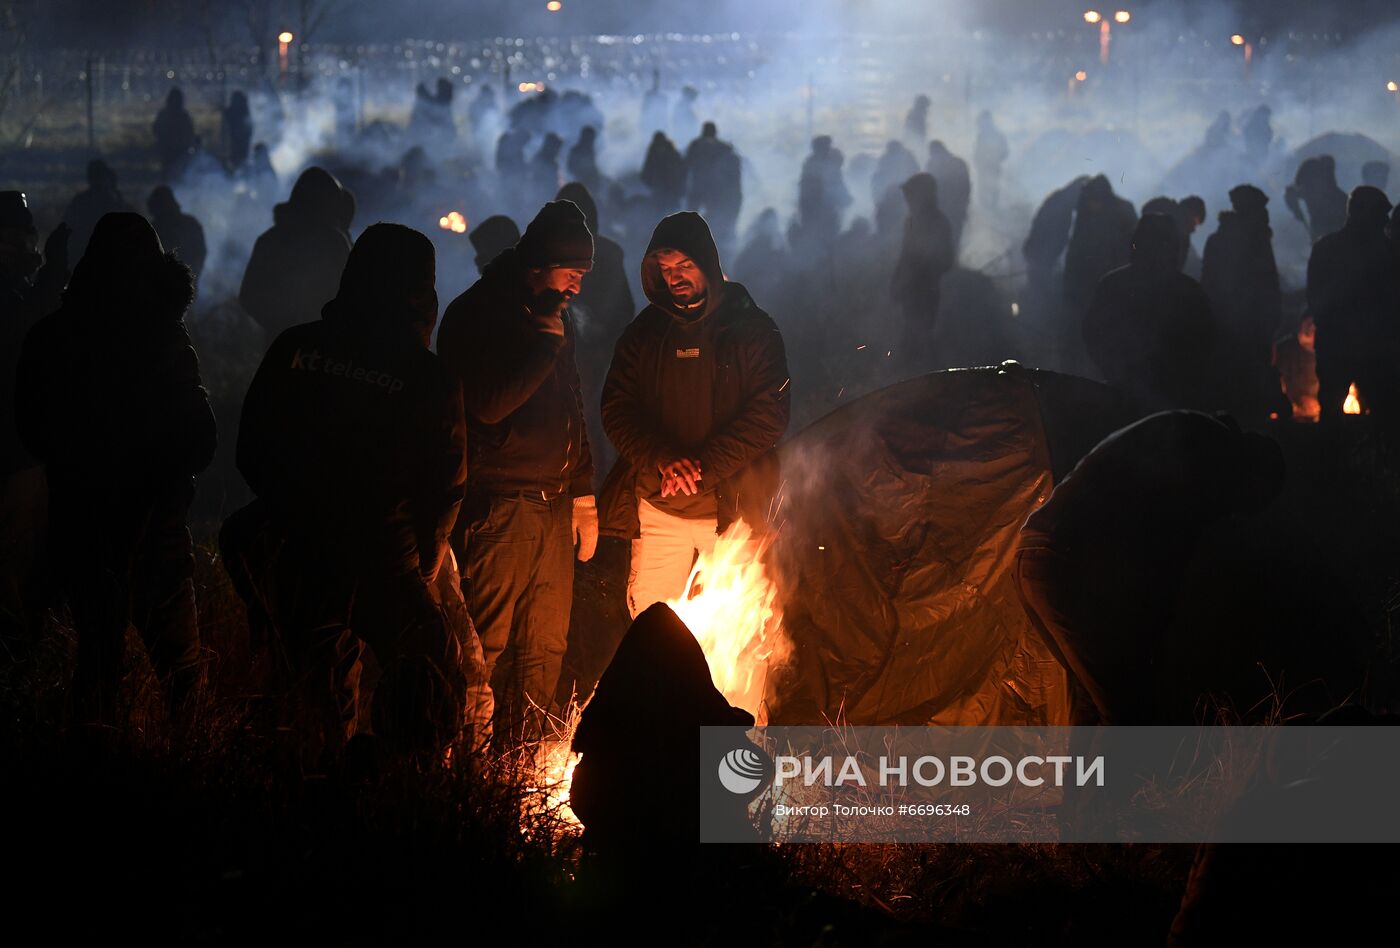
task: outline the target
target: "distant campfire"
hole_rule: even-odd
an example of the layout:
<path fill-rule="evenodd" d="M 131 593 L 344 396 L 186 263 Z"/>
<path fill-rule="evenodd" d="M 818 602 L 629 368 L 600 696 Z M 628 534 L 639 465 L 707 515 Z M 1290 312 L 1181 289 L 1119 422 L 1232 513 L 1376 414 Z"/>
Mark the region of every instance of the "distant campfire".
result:
<path fill-rule="evenodd" d="M 466 232 L 468 228 L 468 222 L 464 215 L 459 211 L 453 210 L 439 218 L 438 225 L 442 230 L 449 231 L 453 233 L 461 234 Z"/>

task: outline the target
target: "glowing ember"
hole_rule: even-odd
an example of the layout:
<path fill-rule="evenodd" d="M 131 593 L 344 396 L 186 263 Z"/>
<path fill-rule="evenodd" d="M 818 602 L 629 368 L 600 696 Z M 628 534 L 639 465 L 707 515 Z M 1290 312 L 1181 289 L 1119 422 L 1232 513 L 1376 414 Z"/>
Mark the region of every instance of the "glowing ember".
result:
<path fill-rule="evenodd" d="M 1354 382 L 1349 388 L 1343 407 L 1344 413 L 1350 415 L 1358 415 L 1362 414 L 1362 408 L 1357 388 Z"/>
<path fill-rule="evenodd" d="M 468 228 L 467 220 L 460 212 L 453 210 L 446 215 L 439 218 L 438 224 L 441 229 L 460 234 L 466 232 Z"/>
<path fill-rule="evenodd" d="M 668 603 L 699 642 L 710 666 L 715 685 L 732 705 L 749 710 L 762 722 L 766 716 L 762 705 L 768 664 L 782 662 L 791 653 L 791 644 L 783 630 L 781 610 L 776 601 L 777 588 L 768 578 L 761 560 L 770 540 L 757 538 L 747 524 L 738 520 L 718 539 L 714 550 L 699 557 L 688 580 L 684 595 Z"/>

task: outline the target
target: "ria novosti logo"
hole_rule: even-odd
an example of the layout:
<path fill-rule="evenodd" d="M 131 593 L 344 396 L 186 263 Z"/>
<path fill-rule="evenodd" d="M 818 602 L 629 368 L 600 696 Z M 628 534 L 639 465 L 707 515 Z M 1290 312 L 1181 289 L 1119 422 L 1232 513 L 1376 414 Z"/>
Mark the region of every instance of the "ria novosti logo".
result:
<path fill-rule="evenodd" d="M 748 795 L 758 789 L 768 775 L 765 757 L 752 748 L 736 748 L 729 751 L 721 758 L 718 768 L 718 774 L 721 785 L 730 792 L 737 795 Z"/>

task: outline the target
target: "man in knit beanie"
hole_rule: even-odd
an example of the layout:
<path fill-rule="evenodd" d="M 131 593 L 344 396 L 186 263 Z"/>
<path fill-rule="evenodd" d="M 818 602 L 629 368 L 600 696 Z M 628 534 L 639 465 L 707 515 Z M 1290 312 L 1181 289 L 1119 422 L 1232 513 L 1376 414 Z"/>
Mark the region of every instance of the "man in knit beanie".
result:
<path fill-rule="evenodd" d="M 591 455 L 584 422 L 570 306 L 593 262 L 594 242 L 581 209 L 569 200 L 545 204 L 514 247 L 501 252 L 485 268 L 480 279 L 447 307 L 438 339 L 438 352 L 462 379 L 468 425 L 468 493 L 454 533 L 454 546 L 463 569 L 468 604 L 479 632 L 496 702 L 495 735 L 497 742 L 548 738 L 554 697 L 567 642 L 572 596 L 574 547 L 581 562 L 591 558 L 599 538 Z"/>

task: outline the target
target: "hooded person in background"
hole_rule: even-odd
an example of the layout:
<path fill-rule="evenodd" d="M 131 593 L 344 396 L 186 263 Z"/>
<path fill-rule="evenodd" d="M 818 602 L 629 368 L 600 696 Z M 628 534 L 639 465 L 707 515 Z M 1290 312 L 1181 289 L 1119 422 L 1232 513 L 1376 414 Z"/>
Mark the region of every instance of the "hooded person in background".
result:
<path fill-rule="evenodd" d="M 198 220 L 191 215 L 184 213 L 169 186 L 161 185 L 153 190 L 146 201 L 151 220 L 163 245 L 178 256 L 189 267 L 197 281 L 202 272 L 207 253 L 204 232 Z"/>
<path fill-rule="evenodd" d="M 1009 146 L 1005 135 L 998 127 L 989 111 L 983 110 L 978 117 L 978 128 L 974 151 L 974 162 L 977 172 L 980 197 L 984 206 L 994 209 L 999 205 L 1002 168 L 1009 155 Z"/>
<path fill-rule="evenodd" d="M 100 159 L 94 159 L 88 163 L 86 170 L 87 188 L 75 195 L 65 211 L 63 221 L 70 230 L 67 259 L 71 261 L 78 260 L 85 253 L 88 242 L 98 221 L 107 214 L 134 211 L 118 189 L 116 174 L 106 162 Z"/>
<path fill-rule="evenodd" d="M 597 191 L 603 186 L 603 180 L 597 164 L 596 144 L 597 140 L 597 129 L 590 125 L 583 128 L 576 143 L 569 150 L 565 166 L 569 177 L 578 182 L 591 191 Z"/>
<path fill-rule="evenodd" d="M 892 296 L 901 308 L 904 318 L 900 361 L 906 365 L 922 366 L 931 356 L 930 346 L 935 322 L 941 303 L 941 279 L 957 262 L 951 225 L 939 207 L 938 183 L 929 173 L 919 173 L 910 177 L 901 187 L 908 209 L 900 255 L 893 274 L 891 286 Z"/>
<path fill-rule="evenodd" d="M 254 129 L 247 94 L 240 90 L 236 90 L 231 94 L 229 104 L 221 111 L 222 123 L 221 129 L 224 151 L 228 167 L 231 172 L 237 172 L 249 159 Z"/>
<path fill-rule="evenodd" d="M 1144 214 L 1131 239 L 1131 263 L 1102 277 L 1082 324 L 1085 347 L 1103 379 L 1124 394 L 1139 414 L 1170 408 L 1200 408 L 1206 400 L 1203 390 L 1208 377 L 1215 329 L 1208 301 L 1199 284 L 1179 270 L 1181 236 L 1176 221 L 1164 214 Z"/>
<path fill-rule="evenodd" d="M 1255 186 L 1241 185 L 1229 191 L 1232 209 L 1220 213 L 1218 230 L 1206 240 L 1201 285 L 1207 295 L 1220 332 L 1217 380 L 1234 391 L 1221 403 L 1249 425 L 1261 424 L 1270 411 L 1280 407 L 1276 380 L 1268 367 L 1270 348 L 1283 326 L 1282 293 L 1273 249 L 1267 195 Z"/>
<path fill-rule="evenodd" d="M 575 539 L 579 561 L 590 560 L 597 546 L 598 526 L 591 457 L 582 408 L 581 384 L 575 360 L 575 330 L 569 309 L 594 261 L 594 243 L 582 211 L 570 201 L 555 201 L 540 210 L 514 248 L 497 255 L 477 282 L 448 306 L 438 340 L 438 351 L 463 382 L 469 435 L 469 491 L 454 536 L 468 584 L 468 603 L 480 635 L 496 701 L 495 737 L 500 741 L 536 740 L 548 734 L 569 628 L 573 589 Z"/>
<path fill-rule="evenodd" d="M 520 240 L 520 232 L 515 222 L 505 215 L 494 215 L 484 220 L 467 235 L 474 249 L 474 262 L 479 276 L 496 256 L 515 245 Z"/>
<path fill-rule="evenodd" d="M 1063 286 L 1064 307 L 1059 342 L 1061 371 L 1083 372 L 1082 320 L 1092 300 L 1099 282 L 1106 273 L 1130 263 L 1132 239 L 1138 216 L 1130 202 L 1116 196 L 1106 175 L 1099 175 L 1086 182 L 1080 190 L 1075 212 L 1075 218 L 1065 255 Z"/>
<path fill-rule="evenodd" d="M 16 417 L 16 371 L 23 340 L 33 325 L 58 307 L 63 286 L 68 280 L 67 256 L 68 229 L 61 224 L 49 235 L 42 257 L 38 250 L 38 232 L 24 194 L 17 191 L 0 192 L 0 660 L 22 657 L 38 641 L 43 625 L 40 590 L 37 583 L 45 530 L 46 492 L 42 468 L 21 442 Z"/>
<path fill-rule="evenodd" d="M 194 492 L 194 477 L 209 465 L 216 447 L 215 421 L 183 317 L 194 297 L 194 280 L 189 268 L 164 250 L 154 229 L 139 214 L 109 214 L 99 222 L 63 296 L 61 309 L 37 323 L 25 339 L 17 370 L 17 422 L 25 447 L 46 466 L 53 574 L 71 610 L 79 643 L 73 687 L 76 713 L 82 722 L 115 723 L 128 623 L 140 630 L 172 716 L 179 717 L 196 687 L 200 651 L 193 580 L 194 556 L 186 517 Z"/>
<path fill-rule="evenodd" d="M 177 173 L 191 153 L 196 141 L 193 120 L 185 108 L 183 91 L 177 87 L 169 90 L 164 107 L 158 112 L 153 124 L 153 133 L 164 179 L 168 179 Z"/>
<path fill-rule="evenodd" d="M 242 281 L 238 298 L 244 309 L 263 329 L 269 344 L 284 330 L 305 321 L 335 295 L 351 246 L 346 230 L 348 197 L 336 178 L 320 167 L 311 167 L 298 178 L 287 202 L 274 206 L 274 226 L 257 238 Z"/>
<path fill-rule="evenodd" d="M 238 442 L 238 467 L 258 499 L 228 522 L 220 538 L 230 571 L 244 570 L 243 586 L 272 620 L 299 686 L 311 690 L 320 739 L 308 750 L 334 756 L 359 730 L 361 659 L 367 646 L 384 672 L 371 709 L 375 734 L 395 751 L 435 753 L 456 737 L 465 706 L 474 741 L 483 738 L 491 712 L 481 651 L 462 599 L 448 542 L 466 484 L 466 429 L 460 382 L 427 347 L 437 317 L 434 247 L 423 234 L 397 224 L 378 223 L 365 230 L 349 255 L 337 292 L 321 311 L 321 318 L 288 329 L 271 346 L 246 394 Z"/>
<path fill-rule="evenodd" d="M 684 159 L 671 140 L 662 131 L 656 131 L 646 153 L 640 176 L 642 182 L 650 191 L 656 212 L 663 215 L 671 212 L 680 206 L 685 193 L 687 172 Z"/>
<path fill-rule="evenodd" d="M 911 149 L 922 150 L 928 140 L 928 116 L 931 104 L 931 99 L 927 95 L 919 94 L 906 114 L 903 127 L 904 138 L 905 142 Z"/>
<path fill-rule="evenodd" d="M 1287 187 L 1284 200 L 1295 217 L 1307 226 L 1313 243 L 1328 235 L 1341 230 L 1347 219 L 1347 194 L 1337 185 L 1335 159 L 1330 155 L 1321 155 L 1306 159 L 1298 166 L 1294 182 Z"/>
<path fill-rule="evenodd" d="M 788 426 L 790 389 L 785 350 L 778 328 L 742 285 L 726 281 L 711 233 L 700 215 L 683 211 L 659 222 L 642 263 L 642 283 L 650 303 L 631 323 L 618 341 L 602 394 L 603 425 L 619 456 L 602 491 L 607 533 L 633 541 L 627 601 L 634 618 L 652 604 L 681 596 L 696 554 L 713 548 L 717 535 L 741 517 L 755 530 L 764 529 L 778 481 L 775 447 Z"/>
<path fill-rule="evenodd" d="M 1321 419 L 1328 422 L 1340 416 L 1351 384 L 1357 385 L 1364 408 L 1370 408 L 1382 423 L 1392 425 L 1400 421 L 1400 391 L 1394 378 L 1400 358 L 1400 327 L 1397 323 L 1395 261 L 1385 233 L 1391 204 L 1380 190 L 1364 185 L 1354 190 L 1347 204 L 1345 226 L 1315 242 L 1307 269 L 1307 306 L 1316 323 L 1316 351 Z"/>
<path fill-rule="evenodd" d="M 742 200 L 740 161 L 732 145 L 718 138 L 717 127 L 714 122 L 705 122 L 700 135 L 689 144 L 685 156 L 688 178 L 688 207 L 704 214 L 711 223 L 717 241 L 721 246 L 732 247 L 737 237 L 737 222 Z"/>
<path fill-rule="evenodd" d="M 937 180 L 941 205 L 950 225 L 955 248 L 960 246 L 968 215 L 971 197 L 971 180 L 967 162 L 954 154 L 940 140 L 929 142 L 927 163 L 924 170 Z"/>

